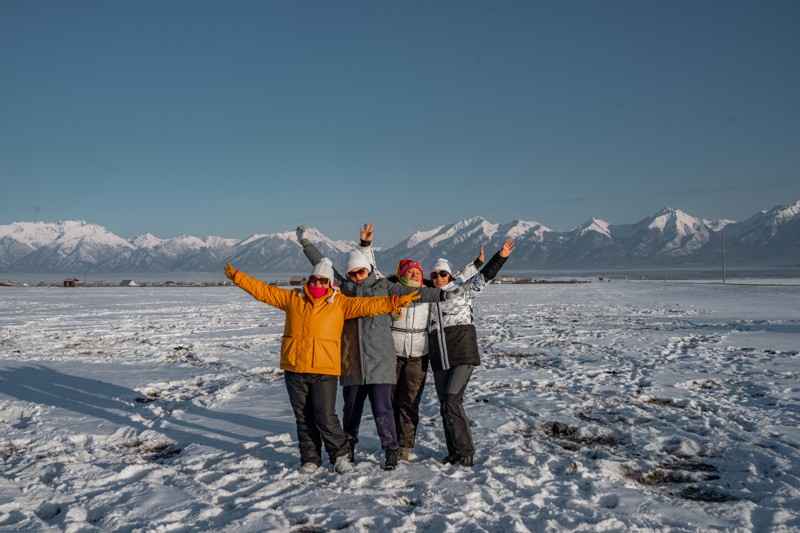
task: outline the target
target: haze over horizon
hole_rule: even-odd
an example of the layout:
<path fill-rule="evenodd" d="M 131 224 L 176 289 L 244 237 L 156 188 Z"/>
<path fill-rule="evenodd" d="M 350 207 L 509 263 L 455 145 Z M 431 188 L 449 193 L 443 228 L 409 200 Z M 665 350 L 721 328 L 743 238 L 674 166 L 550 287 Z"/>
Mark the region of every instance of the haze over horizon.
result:
<path fill-rule="evenodd" d="M 87 1 L 67 2 L 0 3 L 0 61 L 5 77 L 0 89 L 0 177 L 0 224 L 29 221 L 87 220 L 128 239 L 150 232 L 162 238 L 189 235 L 240 238 L 289 230 L 300 224 L 317 227 L 332 239 L 353 240 L 360 225 L 373 220 L 380 243 L 393 244 L 418 231 L 477 216 L 496 222 L 533 219 L 557 231 L 570 231 L 594 216 L 616 225 L 641 220 L 668 206 L 701 218 L 743 220 L 761 210 L 800 199 L 800 154 L 796 124 L 800 123 L 800 4 L 796 2 L 597 2 L 545 3 L 516 2 L 292 3 L 186 1 L 122 4 Z"/>

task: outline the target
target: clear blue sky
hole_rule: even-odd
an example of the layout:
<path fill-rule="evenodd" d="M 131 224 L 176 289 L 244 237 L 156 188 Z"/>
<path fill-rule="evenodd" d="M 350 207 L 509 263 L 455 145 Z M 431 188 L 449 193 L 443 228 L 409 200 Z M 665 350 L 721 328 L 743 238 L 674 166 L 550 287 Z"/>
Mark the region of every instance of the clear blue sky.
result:
<path fill-rule="evenodd" d="M 353 239 L 360 223 L 375 221 L 377 243 L 394 244 L 416 231 L 480 215 L 495 223 L 534 219 L 558 231 L 570 230 L 594 216 L 615 224 L 636 222 L 669 205 L 699 217 L 742 220 L 764 209 L 800 199 L 800 1 L 426 1 L 369 2 L 327 1 L 4 1 L 0 4 L 0 223 L 84 219 L 126 238 L 149 232 L 164 238 L 183 234 L 237 237 L 288 230 L 300 223 L 316 226 L 332 238 Z"/>

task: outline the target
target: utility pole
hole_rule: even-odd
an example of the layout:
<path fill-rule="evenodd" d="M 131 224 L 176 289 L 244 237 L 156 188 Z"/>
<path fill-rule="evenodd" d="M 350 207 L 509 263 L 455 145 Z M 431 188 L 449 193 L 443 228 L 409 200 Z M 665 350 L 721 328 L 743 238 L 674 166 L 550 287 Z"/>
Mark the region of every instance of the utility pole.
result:
<path fill-rule="evenodd" d="M 724 284 L 726 281 L 726 265 L 725 244 L 725 237 L 723 233 L 722 235 L 722 283 Z"/>

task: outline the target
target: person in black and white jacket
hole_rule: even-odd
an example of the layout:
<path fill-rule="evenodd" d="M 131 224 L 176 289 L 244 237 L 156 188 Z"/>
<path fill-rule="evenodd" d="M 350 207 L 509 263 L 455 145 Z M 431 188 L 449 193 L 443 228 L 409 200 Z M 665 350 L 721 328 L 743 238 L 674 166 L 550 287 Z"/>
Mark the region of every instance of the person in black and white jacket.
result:
<path fill-rule="evenodd" d="M 435 386 L 439 400 L 448 454 L 443 460 L 444 463 L 472 467 L 475 450 L 467 416 L 463 404 L 463 395 L 475 367 L 481 364 L 473 315 L 473 299 L 498 273 L 515 247 L 513 240 L 508 239 L 482 270 L 467 280 L 453 278 L 450 263 L 441 257 L 432 267 L 430 276 L 434 286 L 443 290 L 465 290 L 456 298 L 430 304 L 431 311 L 429 341 L 430 364 L 433 369 Z"/>

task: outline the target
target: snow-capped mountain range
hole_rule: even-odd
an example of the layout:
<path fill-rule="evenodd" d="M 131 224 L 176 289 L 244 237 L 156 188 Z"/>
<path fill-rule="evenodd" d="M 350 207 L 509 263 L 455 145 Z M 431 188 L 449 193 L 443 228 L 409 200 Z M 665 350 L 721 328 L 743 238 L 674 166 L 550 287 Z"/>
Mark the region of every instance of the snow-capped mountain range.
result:
<path fill-rule="evenodd" d="M 652 216 L 632 224 L 613 225 L 595 218 L 570 231 L 556 232 L 537 222 L 516 220 L 503 224 L 491 223 L 480 216 L 416 233 L 402 242 L 389 246 L 380 242 L 379 231 L 375 243 L 378 268 L 388 276 L 402 258 L 413 258 L 427 268 L 437 257 L 447 257 L 453 264 L 462 265 L 474 258 L 483 244 L 488 259 L 507 238 L 514 238 L 517 247 L 506 268 L 510 271 L 545 269 L 581 270 L 632 269 L 659 264 L 667 254 L 671 266 L 703 268 L 715 267 L 720 262 L 724 234 L 727 265 L 734 267 L 761 267 L 800 268 L 800 205 L 800 201 L 759 212 L 743 222 L 699 219 L 677 209 L 665 208 Z M 82 221 L 55 222 L 23 222 L 0 226 L 0 271 L 17 272 L 99 273 L 104 272 L 212 272 L 221 270 L 227 260 L 243 271 L 255 272 L 306 273 L 310 267 L 292 230 L 267 235 L 257 234 L 243 240 L 210 236 L 202 238 L 187 235 L 163 240 L 149 233 L 126 241 L 100 226 Z M 310 228 L 310 239 L 339 266 L 356 241 L 332 241 L 315 228 Z"/>

